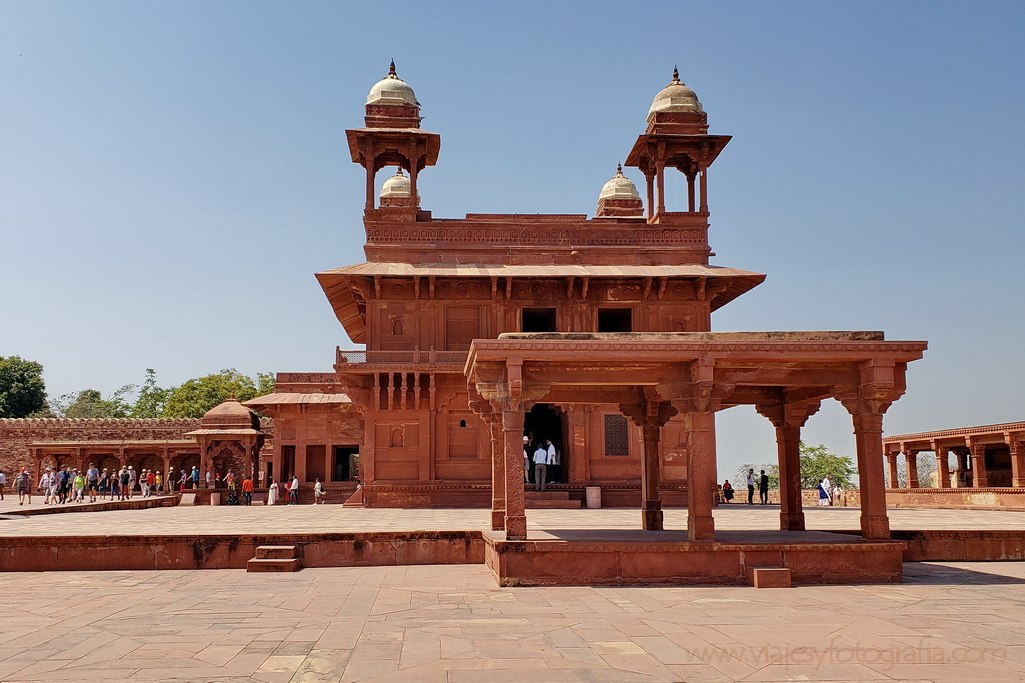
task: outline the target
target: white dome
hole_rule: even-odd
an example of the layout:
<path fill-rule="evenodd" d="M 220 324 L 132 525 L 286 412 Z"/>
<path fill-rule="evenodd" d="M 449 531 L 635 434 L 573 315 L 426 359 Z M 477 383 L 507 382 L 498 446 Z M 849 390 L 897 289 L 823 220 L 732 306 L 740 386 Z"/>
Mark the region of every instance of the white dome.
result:
<path fill-rule="evenodd" d="M 409 178 L 404 175 L 400 167 L 396 174 L 387 179 L 383 184 L 380 194 L 380 198 L 408 198 L 411 194 L 411 184 Z"/>
<path fill-rule="evenodd" d="M 649 110 L 649 117 L 653 114 L 659 112 L 682 112 L 699 113 L 703 111 L 701 104 L 695 92 L 690 88 L 680 81 L 678 71 L 675 67 L 672 81 L 656 95 Z"/>
<path fill-rule="evenodd" d="M 394 62 L 392 62 L 388 74 L 371 88 L 367 98 L 366 104 L 381 104 L 418 105 L 413 89 L 405 82 L 397 77 Z"/>
<path fill-rule="evenodd" d="M 599 200 L 606 199 L 630 199 L 639 200 L 640 196 L 634 183 L 628 178 L 623 175 L 621 165 L 619 165 L 615 176 L 604 185 L 599 196 Z"/>

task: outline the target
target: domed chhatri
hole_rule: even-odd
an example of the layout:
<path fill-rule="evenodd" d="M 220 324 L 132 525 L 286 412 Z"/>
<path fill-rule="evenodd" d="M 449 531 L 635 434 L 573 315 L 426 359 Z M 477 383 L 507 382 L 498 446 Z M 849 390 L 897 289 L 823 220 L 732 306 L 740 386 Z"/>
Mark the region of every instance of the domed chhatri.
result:
<path fill-rule="evenodd" d="M 634 183 L 622 173 L 622 164 L 618 164 L 616 175 L 603 185 L 599 199 L 640 199 L 639 193 Z"/>
<path fill-rule="evenodd" d="M 635 184 L 622 173 L 622 164 L 619 164 L 615 175 L 603 187 L 599 196 L 597 218 L 634 218 L 643 217 L 643 204 Z"/>
<path fill-rule="evenodd" d="M 704 111 L 695 92 L 680 80 L 678 69 L 674 67 L 672 81 L 656 95 L 649 109 L 648 117 L 650 122 L 652 116 L 659 112 L 700 113 Z"/>
<path fill-rule="evenodd" d="M 204 428 L 221 427 L 240 427 L 253 428 L 254 424 L 258 427 L 259 423 L 254 413 L 253 413 L 233 396 L 207 411 L 201 419 L 201 423 Z"/>
<path fill-rule="evenodd" d="M 366 101 L 366 105 L 379 104 L 408 105 L 419 106 L 413 90 L 407 83 L 398 78 L 394 61 L 391 61 L 388 74 L 371 88 Z"/>
<path fill-rule="evenodd" d="M 379 197 L 381 207 L 391 207 L 400 206 L 407 207 L 413 205 L 411 185 L 410 179 L 403 172 L 401 167 L 396 169 L 396 174 L 390 177 L 383 183 Z M 416 204 L 420 204 L 418 196 Z"/>

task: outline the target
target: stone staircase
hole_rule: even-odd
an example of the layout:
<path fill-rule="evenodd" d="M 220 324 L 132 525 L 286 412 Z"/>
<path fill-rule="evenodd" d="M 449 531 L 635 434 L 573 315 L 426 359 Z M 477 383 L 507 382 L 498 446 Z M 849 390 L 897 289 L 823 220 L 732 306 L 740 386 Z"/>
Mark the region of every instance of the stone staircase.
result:
<path fill-rule="evenodd" d="M 257 546 L 256 551 L 256 557 L 247 561 L 247 572 L 265 572 L 269 573 L 290 572 L 295 572 L 301 569 L 300 561 L 297 556 L 297 546 Z"/>
<path fill-rule="evenodd" d="M 552 490 L 543 492 L 530 490 L 525 490 L 525 507 L 529 509 L 581 509 L 581 502 L 575 499 L 571 499 L 569 492 L 565 491 Z"/>

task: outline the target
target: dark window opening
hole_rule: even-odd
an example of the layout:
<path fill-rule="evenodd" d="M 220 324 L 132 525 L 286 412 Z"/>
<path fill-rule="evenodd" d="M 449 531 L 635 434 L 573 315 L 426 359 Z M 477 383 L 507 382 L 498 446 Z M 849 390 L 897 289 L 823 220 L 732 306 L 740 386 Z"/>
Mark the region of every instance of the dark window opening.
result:
<path fill-rule="evenodd" d="M 335 446 L 333 450 L 333 459 L 331 477 L 331 481 L 340 482 L 357 480 L 359 472 L 359 448 L 356 446 Z"/>
<path fill-rule="evenodd" d="M 459 422 L 459 427 L 462 428 L 466 428 L 467 424 L 465 419 L 461 419 Z"/>
<path fill-rule="evenodd" d="M 540 308 L 528 309 L 526 308 L 522 310 L 522 332 L 556 332 L 556 308 Z"/>
<path fill-rule="evenodd" d="M 598 333 L 605 333 L 632 332 L 632 313 L 631 309 L 599 309 L 598 314 Z"/>

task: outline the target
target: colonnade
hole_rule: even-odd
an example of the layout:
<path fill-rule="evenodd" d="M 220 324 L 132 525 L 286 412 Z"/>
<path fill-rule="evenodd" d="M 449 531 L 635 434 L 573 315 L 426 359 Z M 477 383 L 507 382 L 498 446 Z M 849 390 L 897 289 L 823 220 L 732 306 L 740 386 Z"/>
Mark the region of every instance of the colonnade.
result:
<path fill-rule="evenodd" d="M 967 437 L 964 445 L 931 443 L 928 448 L 915 448 L 901 444 L 901 451 L 885 451 L 888 468 L 888 488 L 922 488 L 918 470 L 918 453 L 932 451 L 936 456 L 937 488 L 986 488 L 991 486 L 991 475 L 986 460 L 987 447 L 1003 444 L 989 440 L 984 441 Z M 1025 434 L 1007 434 L 1003 440 L 1010 452 L 1011 476 L 1011 487 L 1025 488 Z M 906 486 L 899 487 L 898 463 L 900 456 L 905 459 L 907 475 Z M 949 453 L 954 453 L 956 459 L 954 467 L 950 466 Z M 952 477 L 955 482 L 952 486 Z"/>

